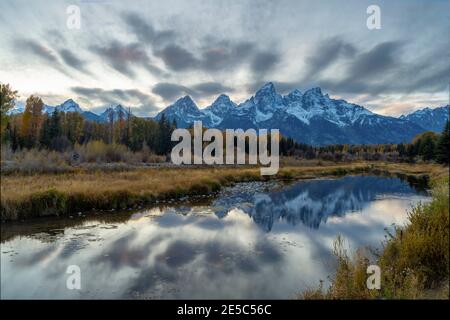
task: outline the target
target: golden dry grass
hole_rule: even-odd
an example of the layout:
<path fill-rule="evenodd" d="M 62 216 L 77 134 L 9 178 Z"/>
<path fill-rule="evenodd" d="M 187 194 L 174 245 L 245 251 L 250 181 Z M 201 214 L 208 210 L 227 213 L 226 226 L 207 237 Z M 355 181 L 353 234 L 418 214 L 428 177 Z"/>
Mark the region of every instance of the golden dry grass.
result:
<path fill-rule="evenodd" d="M 74 173 L 23 175 L 3 175 L 1 182 L 1 219 L 16 219 L 30 216 L 57 215 L 93 209 L 118 209 L 151 202 L 157 199 L 177 198 L 188 195 L 199 194 L 207 194 L 218 190 L 222 186 L 235 182 L 267 179 L 267 177 L 261 177 L 259 167 L 215 167 L 181 168 L 142 168 L 123 172 L 111 171 L 99 171 L 95 172 L 81 171 Z M 310 178 L 327 175 L 342 175 L 350 173 L 360 173 L 372 170 L 388 171 L 417 175 L 426 174 L 430 172 L 439 172 L 443 170 L 439 165 L 404 165 L 362 162 L 346 164 L 337 164 L 327 163 L 319 165 L 309 162 L 298 162 L 293 165 L 281 168 L 277 175 L 271 178 L 291 179 L 304 178 Z"/>

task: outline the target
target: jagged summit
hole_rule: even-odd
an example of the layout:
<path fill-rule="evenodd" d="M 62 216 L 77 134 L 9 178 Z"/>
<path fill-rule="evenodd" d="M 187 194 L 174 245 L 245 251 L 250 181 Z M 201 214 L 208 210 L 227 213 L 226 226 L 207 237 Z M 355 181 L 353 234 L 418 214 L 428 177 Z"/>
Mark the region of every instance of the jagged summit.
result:
<path fill-rule="evenodd" d="M 276 94 L 276 92 L 275 85 L 271 82 L 269 82 L 265 84 L 256 92 L 255 96 L 264 95 L 271 95 Z"/>
<path fill-rule="evenodd" d="M 413 112 L 407 115 L 400 116 L 400 119 L 406 120 L 417 124 L 428 130 L 437 132 L 441 133 L 443 129 L 448 118 L 450 109 L 449 105 L 435 108 L 426 107 Z"/>
<path fill-rule="evenodd" d="M 222 94 L 217 97 L 217 98 L 213 103 L 213 105 L 218 104 L 223 104 L 230 103 L 232 102 L 229 96 L 225 94 Z"/>
<path fill-rule="evenodd" d="M 305 94 L 307 96 L 323 96 L 322 89 L 319 87 L 316 87 L 312 88 L 306 91 Z"/>
<path fill-rule="evenodd" d="M 375 114 L 362 106 L 350 103 L 342 99 L 333 99 L 328 94 L 324 94 L 320 87 L 315 87 L 307 90 L 303 93 L 297 89 L 284 96 L 279 95 L 273 82 L 268 82 L 258 89 L 254 96 L 237 106 L 227 95 L 220 95 L 211 105 L 204 109 L 188 108 L 188 112 L 182 102 L 186 97 L 179 100 L 159 113 L 157 118 L 164 113 L 170 120 L 175 120 L 180 127 L 190 127 L 196 119 L 202 121 L 205 127 L 216 127 L 221 129 L 248 128 L 279 128 L 282 134 L 292 137 L 300 142 L 318 145 L 338 143 L 358 144 L 371 143 L 391 143 L 408 142 L 417 134 L 424 131 L 423 127 L 416 123 L 402 119 Z"/>
<path fill-rule="evenodd" d="M 222 94 L 217 97 L 217 98 L 211 105 L 204 109 L 202 111 L 205 116 L 203 120 L 207 122 L 211 126 L 215 126 L 219 124 L 228 113 L 232 113 L 237 106 L 230 98 L 228 95 Z"/>
<path fill-rule="evenodd" d="M 164 113 L 165 117 L 171 121 L 175 120 L 179 127 L 188 127 L 193 124 L 194 120 L 201 120 L 204 118 L 204 114 L 200 111 L 198 107 L 195 103 L 190 96 L 184 96 L 176 101 L 176 102 L 169 106 L 159 113 L 157 115 L 154 119 L 159 120 Z"/>
<path fill-rule="evenodd" d="M 104 122 L 108 122 L 112 119 L 115 121 L 122 119 L 123 120 L 127 119 L 129 115 L 131 115 L 128 110 L 123 107 L 123 106 L 119 104 L 117 105 L 113 105 L 109 107 L 99 116 L 102 121 Z"/>
<path fill-rule="evenodd" d="M 66 100 L 66 101 L 59 105 L 55 106 L 55 109 L 59 111 L 60 112 L 75 112 L 82 113 L 83 111 L 80 107 L 78 103 L 71 99 Z"/>

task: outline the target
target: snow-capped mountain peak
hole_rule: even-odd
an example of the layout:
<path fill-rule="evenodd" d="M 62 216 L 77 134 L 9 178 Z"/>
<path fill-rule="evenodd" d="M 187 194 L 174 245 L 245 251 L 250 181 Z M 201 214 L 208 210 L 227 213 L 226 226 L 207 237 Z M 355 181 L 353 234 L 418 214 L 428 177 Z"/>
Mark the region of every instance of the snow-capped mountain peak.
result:
<path fill-rule="evenodd" d="M 265 84 L 256 92 L 255 97 L 256 95 L 256 97 L 264 95 L 272 95 L 276 94 L 276 90 L 274 84 L 271 82 L 269 82 Z"/>
<path fill-rule="evenodd" d="M 206 111 L 207 109 L 212 111 L 216 114 L 222 114 L 231 110 L 238 106 L 232 101 L 231 100 L 229 96 L 224 94 L 221 94 L 210 106 L 205 109 Z"/>
<path fill-rule="evenodd" d="M 427 107 L 415 111 L 407 115 L 400 116 L 400 119 L 410 121 L 428 130 L 441 133 L 444 128 L 445 124 L 448 119 L 450 110 L 448 105 L 440 107 L 434 109 Z"/>
<path fill-rule="evenodd" d="M 60 112 L 73 112 L 82 113 L 83 111 L 80 107 L 74 100 L 70 99 L 67 100 L 61 104 L 54 107 L 54 111 L 55 109 L 58 110 Z M 50 113 L 52 112 L 47 112 Z"/>
<path fill-rule="evenodd" d="M 301 99 L 303 95 L 301 91 L 297 89 L 296 89 L 292 91 L 284 97 L 287 101 L 291 102 L 292 101 L 296 101 Z"/>
<path fill-rule="evenodd" d="M 305 96 L 323 96 L 323 95 L 322 91 L 320 87 L 315 87 L 310 89 L 305 92 Z"/>
<path fill-rule="evenodd" d="M 190 96 L 186 96 L 182 98 L 181 98 L 175 102 L 174 106 L 181 109 L 181 110 L 195 112 L 199 110 L 197 106 Z"/>
<path fill-rule="evenodd" d="M 155 118 L 156 120 L 160 120 L 163 114 L 170 121 L 175 120 L 178 127 L 188 127 L 193 124 L 194 120 L 201 120 L 205 117 L 204 113 L 200 110 L 190 96 L 184 96 L 171 105 L 166 108 L 157 114 Z"/>
<path fill-rule="evenodd" d="M 274 85 L 271 81 L 263 86 L 256 92 L 255 96 L 241 106 L 250 110 L 254 113 L 253 117 L 255 122 L 261 122 L 269 120 L 278 110 L 284 108 L 283 99 L 281 95 L 277 93 Z"/>
<path fill-rule="evenodd" d="M 104 122 L 110 122 L 112 117 L 113 121 L 117 121 L 121 119 L 126 120 L 131 113 L 129 114 L 128 110 L 125 109 L 122 105 L 118 104 L 119 105 L 112 105 L 105 110 L 101 115 L 100 113 L 100 119 Z"/>
<path fill-rule="evenodd" d="M 273 83 L 269 82 L 259 89 L 256 93 L 254 97 L 255 104 L 259 105 L 262 109 L 266 109 L 267 107 L 271 107 L 275 106 L 276 107 L 282 105 L 282 95 L 278 94 Z"/>
<path fill-rule="evenodd" d="M 222 94 L 217 97 L 217 98 L 213 103 L 212 105 L 215 105 L 220 104 L 218 105 L 225 104 L 233 104 L 233 103 L 228 95 L 224 94 Z"/>
<path fill-rule="evenodd" d="M 17 101 L 14 107 L 11 109 L 7 111 L 7 115 L 14 115 L 22 113 L 25 111 L 25 103 L 20 101 Z"/>
<path fill-rule="evenodd" d="M 204 120 L 208 126 L 216 126 L 221 123 L 224 117 L 228 114 L 233 112 L 237 106 L 230 98 L 229 95 L 221 94 L 211 105 L 201 111 L 207 116 Z"/>

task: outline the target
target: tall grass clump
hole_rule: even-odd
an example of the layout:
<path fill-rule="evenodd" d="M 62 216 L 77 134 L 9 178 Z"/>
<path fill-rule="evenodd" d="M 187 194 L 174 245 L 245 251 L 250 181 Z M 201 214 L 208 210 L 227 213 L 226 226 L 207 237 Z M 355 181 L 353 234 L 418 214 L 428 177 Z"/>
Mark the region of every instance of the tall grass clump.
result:
<path fill-rule="evenodd" d="M 54 174 L 75 172 L 79 169 L 94 170 L 115 170 L 122 171 L 149 164 L 163 163 L 167 161 L 166 156 L 157 155 L 149 149 L 146 145 L 139 151 L 133 152 L 124 145 L 116 144 L 107 144 L 102 141 L 91 141 L 83 145 L 75 145 L 73 149 L 68 149 L 64 152 L 37 148 L 17 150 L 13 152 L 9 145 L 2 144 L 1 149 L 1 175 L 22 174 L 31 174 L 50 173 Z"/>
<path fill-rule="evenodd" d="M 64 173 L 72 171 L 69 161 L 70 157 L 69 153 L 65 153 L 47 150 L 27 149 L 22 150 L 11 153 L 6 149 L 2 149 L 2 155 L 1 172 L 2 174 L 21 173 L 29 174 L 40 173 Z"/>
<path fill-rule="evenodd" d="M 91 162 L 101 163 L 124 162 L 137 162 L 132 152 L 129 151 L 124 145 L 116 144 L 107 144 L 102 141 L 97 140 L 95 141 L 91 141 L 83 145 L 75 145 L 75 152 L 79 154 L 80 158 L 80 162 L 86 162 L 93 163 Z"/>
<path fill-rule="evenodd" d="M 107 144 L 100 140 L 91 141 L 83 145 L 75 145 L 75 151 L 80 157 L 79 162 L 96 163 L 125 163 L 129 164 L 152 163 L 160 163 L 166 161 L 166 157 L 154 154 L 147 146 L 144 146 L 142 150 L 137 152 L 133 152 L 125 146 L 120 144 Z"/>
<path fill-rule="evenodd" d="M 388 234 L 389 238 L 384 244 L 382 250 L 373 263 L 377 264 L 381 268 L 381 290 L 369 290 L 366 285 L 367 277 L 366 271 L 370 261 L 367 255 L 360 250 L 350 257 L 340 236 L 335 242 L 334 253 L 337 259 L 337 269 L 330 286 L 326 291 L 322 290 L 322 284 L 318 289 L 306 291 L 299 296 L 304 299 L 365 299 L 376 298 L 399 299 L 415 299 L 422 298 L 449 299 L 449 177 L 445 176 L 433 181 L 432 198 L 431 202 L 424 204 L 419 204 L 408 213 L 408 222 L 405 226 L 397 228 L 393 234 Z"/>
<path fill-rule="evenodd" d="M 383 296 L 395 298 L 412 298 L 433 296 L 441 294 L 444 289 L 448 298 L 449 264 L 449 178 L 445 177 L 433 182 L 432 199 L 430 203 L 417 205 L 408 215 L 409 224 L 403 228 L 398 228 L 394 236 L 388 241 L 380 258 L 380 265 L 385 274 L 384 279 Z"/>

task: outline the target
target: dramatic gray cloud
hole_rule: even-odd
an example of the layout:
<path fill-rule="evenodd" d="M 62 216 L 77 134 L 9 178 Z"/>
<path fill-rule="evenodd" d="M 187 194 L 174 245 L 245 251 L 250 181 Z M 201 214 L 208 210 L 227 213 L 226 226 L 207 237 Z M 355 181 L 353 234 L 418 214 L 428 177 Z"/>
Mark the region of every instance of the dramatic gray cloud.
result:
<path fill-rule="evenodd" d="M 65 64 L 73 68 L 86 73 L 90 73 L 86 70 L 86 63 L 74 55 L 70 50 L 66 49 L 61 49 L 59 52 L 60 55 Z"/>
<path fill-rule="evenodd" d="M 152 92 L 162 97 L 165 101 L 170 101 L 184 95 L 194 95 L 194 91 L 184 86 L 172 83 L 158 83 L 153 87 Z"/>
<path fill-rule="evenodd" d="M 417 79 L 412 78 L 412 80 L 409 86 L 407 91 L 411 93 L 417 90 L 428 92 L 434 92 L 445 91 L 448 89 L 448 85 L 450 81 L 450 62 L 446 65 L 442 65 L 437 68 L 434 68 L 430 71 L 425 72 L 420 75 Z M 420 70 L 419 68 L 415 70 Z"/>
<path fill-rule="evenodd" d="M 44 60 L 49 63 L 55 63 L 59 64 L 59 60 L 52 50 L 44 45 L 36 41 L 29 39 L 19 39 L 15 41 L 16 49 L 20 52 L 28 52 Z"/>
<path fill-rule="evenodd" d="M 377 76 L 391 71 L 399 62 L 401 55 L 399 51 L 402 45 L 402 43 L 398 41 L 391 41 L 378 44 L 369 51 L 359 54 L 351 65 L 348 71 L 347 79 L 360 78 L 368 78 Z"/>
<path fill-rule="evenodd" d="M 105 90 L 101 88 L 79 87 L 72 87 L 71 91 L 80 96 L 86 101 L 87 100 L 95 101 L 96 104 L 103 104 L 103 105 L 119 103 L 126 104 L 130 104 L 138 108 L 133 108 L 133 110 L 137 109 L 144 110 L 150 113 L 157 111 L 159 109 L 154 105 L 154 101 L 151 96 L 136 89 L 121 89 Z M 99 110 L 104 110 L 101 106 Z M 92 110 L 97 111 L 94 107 Z"/>
<path fill-rule="evenodd" d="M 333 37 L 332 39 L 328 38 L 320 43 L 314 50 L 312 54 L 304 60 L 308 69 L 303 78 L 303 79 L 307 81 L 312 78 L 316 78 L 325 70 L 331 65 L 343 57 L 353 57 L 357 50 L 354 45 L 346 41 L 339 37 Z"/>
<path fill-rule="evenodd" d="M 159 57 L 163 60 L 167 67 L 175 71 L 182 71 L 188 69 L 195 68 L 199 63 L 197 59 L 195 58 L 193 54 L 184 48 L 174 44 L 172 44 L 167 46 L 161 50 L 155 52 L 155 55 Z"/>
<path fill-rule="evenodd" d="M 406 62 L 402 58 L 402 50 L 406 50 L 404 42 L 398 41 L 391 41 L 378 44 L 369 50 L 355 54 L 353 58 L 340 78 L 334 80 L 318 77 L 316 82 L 326 90 L 338 93 L 365 94 L 378 95 L 382 93 L 387 94 L 406 94 L 416 92 L 437 92 L 446 90 L 450 77 L 450 61 L 444 57 L 448 55 L 448 50 L 444 49 L 435 53 L 418 57 L 416 59 Z M 430 61 L 435 61 L 435 63 L 430 64 Z"/>
<path fill-rule="evenodd" d="M 235 42 L 208 38 L 209 44 L 204 46 L 197 55 L 185 48 L 176 44 L 170 44 L 163 48 L 156 51 L 155 55 L 161 58 L 169 69 L 175 71 L 198 70 L 210 72 L 221 71 L 231 71 L 242 65 L 249 64 L 251 71 L 259 76 L 269 71 L 281 60 L 281 56 L 272 50 L 263 51 L 258 49 L 254 43 L 247 41 L 241 41 Z"/>
<path fill-rule="evenodd" d="M 230 93 L 234 91 L 234 89 L 223 85 L 223 84 L 215 82 L 206 82 L 204 83 L 199 83 L 190 87 L 188 87 L 172 83 L 158 83 L 153 87 L 152 92 L 160 96 L 169 103 L 185 95 L 189 95 L 195 98 L 207 97 L 224 93 Z"/>
<path fill-rule="evenodd" d="M 140 41 L 143 43 L 151 44 L 156 46 L 162 44 L 175 38 L 176 34 L 174 30 L 156 30 L 153 26 L 148 20 L 144 20 L 141 16 L 135 13 L 131 12 L 125 12 L 124 15 L 124 20 L 131 29 L 138 39 Z"/>
<path fill-rule="evenodd" d="M 450 1 L 413 0 L 396 2 L 381 0 L 382 27 L 379 31 L 366 28 L 367 7 L 373 3 L 369 0 L 349 0 L 345 7 L 338 1 L 323 2 L 311 0 L 252 0 L 240 1 L 166 0 L 162 1 L 138 1 L 112 2 L 107 6 L 78 1 L 82 16 L 81 30 L 67 29 L 65 5 L 40 1 L 0 1 L 0 36 L 3 44 L 0 48 L 0 79 L 9 82 L 23 97 L 33 93 L 55 97 L 73 98 L 72 87 L 101 89 L 95 99 L 99 101 L 118 99 L 129 105 L 144 105 L 141 100 L 154 99 L 150 105 L 162 108 L 182 95 L 189 94 L 205 105 L 211 102 L 214 95 L 226 92 L 237 102 L 243 101 L 268 81 L 274 82 L 279 92 L 285 93 L 297 88 L 304 91 L 314 86 L 321 86 L 324 93 L 368 106 L 373 110 L 405 111 L 419 108 L 423 102 L 428 106 L 447 103 L 450 65 L 450 38 L 445 36 L 450 26 L 448 16 Z M 77 95 L 87 102 L 92 101 L 93 92 L 85 92 Z M 136 89 L 134 93 L 115 92 L 111 88 L 123 90 Z"/>
<path fill-rule="evenodd" d="M 223 84 L 215 82 L 204 82 L 206 83 L 201 83 L 193 86 L 193 88 L 197 93 L 197 95 L 202 96 L 207 96 L 216 95 L 224 93 L 230 93 L 234 91 L 236 89 L 229 87 L 223 85 Z"/>
<path fill-rule="evenodd" d="M 91 51 L 97 54 L 109 64 L 114 69 L 123 74 L 131 77 L 135 77 L 135 67 L 142 67 L 153 73 L 160 73 L 160 70 L 152 64 L 149 56 L 145 50 L 139 43 L 123 44 L 117 41 L 113 41 L 105 46 L 92 46 Z"/>
<path fill-rule="evenodd" d="M 211 39 L 206 39 L 210 44 L 204 48 L 201 54 L 202 59 L 199 62 L 199 68 L 210 72 L 221 70 L 232 70 L 248 61 L 249 57 L 255 52 L 256 48 L 254 43 L 247 41 L 234 42 L 209 38 Z"/>
<path fill-rule="evenodd" d="M 273 69 L 278 62 L 279 62 L 281 58 L 277 53 L 273 52 L 259 52 L 254 56 L 252 61 L 251 64 L 251 68 L 254 73 L 260 76 Z"/>
<path fill-rule="evenodd" d="M 70 74 L 65 67 L 65 65 L 75 69 L 81 72 L 88 73 L 90 72 L 86 69 L 86 63 L 77 57 L 76 57 L 74 53 L 67 49 L 54 50 L 48 46 L 36 41 L 29 39 L 17 39 L 15 42 L 15 48 L 21 52 L 25 52 L 37 57 L 45 62 L 55 69 L 66 75 Z"/>
<path fill-rule="evenodd" d="M 19 56 L 23 59 L 24 56 L 31 55 L 38 58 L 52 68 L 68 76 L 69 74 L 62 64 L 60 59 L 54 51 L 49 47 L 39 42 L 29 39 L 22 38 L 14 41 L 15 45 L 16 51 L 23 53 Z"/>

